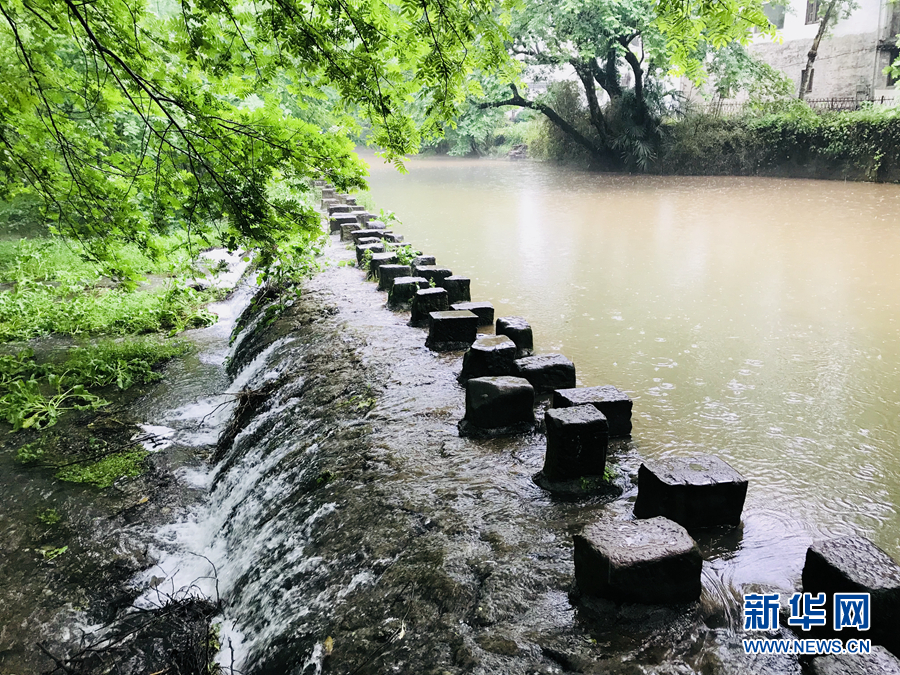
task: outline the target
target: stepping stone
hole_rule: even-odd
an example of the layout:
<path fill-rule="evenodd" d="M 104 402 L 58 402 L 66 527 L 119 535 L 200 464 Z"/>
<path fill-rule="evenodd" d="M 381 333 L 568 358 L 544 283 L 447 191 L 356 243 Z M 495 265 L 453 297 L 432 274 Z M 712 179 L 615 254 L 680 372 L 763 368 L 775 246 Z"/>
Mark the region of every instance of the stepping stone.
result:
<path fill-rule="evenodd" d="M 381 243 L 382 239 L 378 237 L 354 237 L 357 245 L 363 245 L 375 243 Z"/>
<path fill-rule="evenodd" d="M 338 201 L 328 207 L 328 211 L 329 215 L 339 214 L 347 214 L 351 211 L 351 207 Z"/>
<path fill-rule="evenodd" d="M 357 221 L 360 225 L 365 226 L 361 229 L 364 229 L 369 219 L 375 218 L 374 216 L 363 210 L 351 210 L 348 214 L 355 217 Z"/>
<path fill-rule="evenodd" d="M 430 283 L 433 282 L 438 287 L 442 287 L 442 280 L 452 275 L 452 271 L 447 268 L 430 265 L 422 265 L 420 266 L 416 266 L 413 271 L 418 276 L 426 278 Z"/>
<path fill-rule="evenodd" d="M 395 243 L 400 243 L 404 241 L 404 236 L 385 231 L 383 235 L 383 239 L 390 242 Z"/>
<path fill-rule="evenodd" d="M 638 494 L 633 513 L 638 518 L 666 517 L 689 529 L 714 527 L 720 525 L 735 526 L 739 525 L 749 482 L 729 465 L 718 457 L 704 454 L 685 458 L 672 458 L 656 461 L 647 461 L 640 465 L 638 476 Z"/>
<path fill-rule="evenodd" d="M 470 279 L 465 277 L 454 275 L 450 275 L 438 283 L 448 291 L 449 302 L 452 304 L 460 302 L 466 302 L 471 300 L 470 289 Z"/>
<path fill-rule="evenodd" d="M 369 250 L 374 254 L 384 252 L 384 244 L 380 243 L 375 243 L 356 246 L 357 266 L 363 266 L 365 251 Z"/>
<path fill-rule="evenodd" d="M 436 288 L 429 287 L 418 290 L 412 298 L 410 325 L 419 327 L 423 326 L 427 326 L 430 319 L 430 313 L 438 311 L 449 311 L 449 305 L 446 290 L 442 288 Z"/>
<path fill-rule="evenodd" d="M 416 268 L 420 266 L 432 266 L 436 265 L 436 261 L 435 256 L 423 255 L 415 257 L 412 263 L 415 272 Z"/>
<path fill-rule="evenodd" d="M 494 320 L 494 308 L 492 304 L 488 302 L 458 302 L 451 305 L 452 309 L 465 310 L 471 311 L 479 317 L 479 326 L 485 326 L 492 325 Z"/>
<path fill-rule="evenodd" d="M 815 594 L 823 592 L 828 595 L 828 618 L 830 627 L 833 620 L 833 593 L 870 593 L 870 629 L 866 631 L 845 628 L 835 634 L 842 639 L 855 638 L 869 638 L 875 643 L 882 645 L 895 655 L 900 656 L 900 632 L 897 628 L 900 623 L 900 566 L 886 553 L 865 537 L 847 536 L 814 543 L 807 551 L 802 577 L 803 591 Z"/>
<path fill-rule="evenodd" d="M 397 258 L 395 253 L 388 251 L 380 253 L 374 253 L 369 264 L 369 276 L 373 279 L 378 279 L 378 268 L 382 265 L 392 265 L 397 264 Z"/>
<path fill-rule="evenodd" d="M 329 221 L 330 232 L 339 231 L 343 225 L 350 224 L 357 226 L 357 229 L 362 229 L 358 227 L 358 221 L 350 214 L 338 213 L 332 215 Z"/>
<path fill-rule="evenodd" d="M 368 225 L 367 225 L 369 229 L 383 230 L 387 229 L 385 223 L 379 220 L 369 220 Z"/>
<path fill-rule="evenodd" d="M 462 370 L 458 380 L 462 385 L 470 379 L 487 376 L 494 376 L 513 375 L 515 371 L 514 359 L 516 351 L 515 345 L 507 336 L 487 336 L 477 338 L 464 355 Z M 453 307 L 458 310 L 458 305 Z"/>
<path fill-rule="evenodd" d="M 324 180 L 318 179 L 313 181 L 313 186 L 316 187 L 323 188 L 326 186 L 326 182 Z"/>
<path fill-rule="evenodd" d="M 434 351 L 451 351 L 467 349 L 476 341 L 478 319 L 475 314 L 466 310 L 450 310 L 430 312 L 430 328 L 426 346 Z"/>
<path fill-rule="evenodd" d="M 351 206 L 355 206 L 357 205 L 356 200 L 356 198 L 351 197 L 347 197 L 345 201 L 345 203 Z"/>
<path fill-rule="evenodd" d="M 537 393 L 543 393 L 562 388 L 574 388 L 576 380 L 575 367 L 573 363 L 562 354 L 547 354 L 516 359 L 517 375 L 526 379 L 532 384 Z"/>
<path fill-rule="evenodd" d="M 816 657 L 812 659 L 810 668 L 812 675 L 900 675 L 900 660 L 882 647 L 878 645 L 872 645 L 871 653 L 865 654 L 835 654 Z"/>
<path fill-rule="evenodd" d="M 543 474 L 548 481 L 565 481 L 588 476 L 602 476 L 605 470 L 608 441 L 608 423 L 603 414 L 593 406 L 585 405 L 575 407 L 546 410 L 545 417 L 547 442 Z"/>
<path fill-rule="evenodd" d="M 337 205 L 339 202 L 335 199 L 322 199 L 320 209 L 328 214 L 328 208 L 333 205 Z"/>
<path fill-rule="evenodd" d="M 326 187 L 322 189 L 322 199 L 336 199 L 335 194 L 336 194 L 334 188 Z"/>
<path fill-rule="evenodd" d="M 611 385 L 559 390 L 554 391 L 552 404 L 554 408 L 561 408 L 591 403 L 606 416 L 609 423 L 610 438 L 630 436 L 632 429 L 631 417 L 633 404 L 630 398 L 622 391 Z"/>
<path fill-rule="evenodd" d="M 700 597 L 702 560 L 697 545 L 684 528 L 669 519 L 659 517 L 646 520 L 597 522 L 586 527 L 582 533 L 574 536 L 574 558 L 576 582 L 580 590 L 587 595 L 603 597 L 618 602 L 631 602 L 647 604 L 671 604 L 693 602 Z"/>
<path fill-rule="evenodd" d="M 353 222 L 355 223 L 342 223 L 340 227 L 341 234 L 340 239 L 342 241 L 347 241 L 352 239 L 352 233 L 360 229 L 361 227 L 359 223 Z"/>
<path fill-rule="evenodd" d="M 525 319 L 521 317 L 505 317 L 497 319 L 495 334 L 504 335 L 510 337 L 516 345 L 518 350 L 517 357 L 520 358 L 533 354 L 533 335 L 531 327 Z"/>
<path fill-rule="evenodd" d="M 525 379 L 508 376 L 471 378 L 466 385 L 466 411 L 464 419 L 458 424 L 460 436 L 487 437 L 529 432 L 534 429 L 534 390 Z"/>
<path fill-rule="evenodd" d="M 355 240 L 358 244 L 358 240 L 364 237 L 376 237 L 380 240 L 383 240 L 384 235 L 388 233 L 387 231 L 380 229 L 372 229 L 371 227 L 358 230 L 353 233 L 354 242 Z"/>
<path fill-rule="evenodd" d="M 428 283 L 424 278 L 411 276 L 404 276 L 395 278 L 389 292 L 388 305 L 394 308 L 400 308 L 412 302 L 413 298 L 418 290 L 428 288 Z"/>
<path fill-rule="evenodd" d="M 390 264 L 378 266 L 378 290 L 388 291 L 392 288 L 395 277 L 407 277 L 411 274 L 409 265 Z"/>

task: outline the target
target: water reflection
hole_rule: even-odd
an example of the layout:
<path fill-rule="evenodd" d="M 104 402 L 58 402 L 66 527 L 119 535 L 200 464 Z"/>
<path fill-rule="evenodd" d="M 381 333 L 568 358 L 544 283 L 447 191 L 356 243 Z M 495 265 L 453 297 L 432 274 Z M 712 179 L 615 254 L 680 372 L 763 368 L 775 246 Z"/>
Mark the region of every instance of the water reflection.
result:
<path fill-rule="evenodd" d="M 406 238 L 458 273 L 471 276 L 474 300 L 492 300 L 499 315 L 523 315 L 533 323 L 538 351 L 560 350 L 575 361 L 580 385 L 614 384 L 628 390 L 636 400 L 635 439 L 644 456 L 665 456 L 705 450 L 719 454 L 751 479 L 742 546 L 728 565 L 729 585 L 751 579 L 782 586 L 798 576 L 804 548 L 816 537 L 853 531 L 868 535 L 895 557 L 900 559 L 900 460 L 897 455 L 900 344 L 897 327 L 900 280 L 900 190 L 896 186 L 771 179 L 610 176 L 532 163 L 438 158 L 412 160 L 404 177 L 372 158 L 371 189 L 380 206 L 397 211 Z"/>

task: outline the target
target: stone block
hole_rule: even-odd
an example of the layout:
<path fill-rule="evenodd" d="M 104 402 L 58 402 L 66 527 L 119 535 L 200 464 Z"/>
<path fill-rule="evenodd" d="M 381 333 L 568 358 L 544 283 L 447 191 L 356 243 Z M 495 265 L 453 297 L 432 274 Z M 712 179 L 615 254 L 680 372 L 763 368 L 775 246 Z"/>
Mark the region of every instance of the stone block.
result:
<path fill-rule="evenodd" d="M 350 224 L 358 226 L 357 220 L 352 215 L 348 214 L 338 213 L 331 216 L 329 220 L 330 232 L 340 231 L 343 225 Z"/>
<path fill-rule="evenodd" d="M 450 310 L 430 312 L 430 326 L 426 346 L 435 351 L 451 351 L 467 349 L 476 341 L 478 319 L 475 314 L 466 310 Z"/>
<path fill-rule="evenodd" d="M 461 302 L 450 305 L 452 309 L 466 310 L 471 311 L 479 317 L 479 326 L 489 326 L 493 324 L 494 318 L 494 308 L 492 304 L 488 302 Z"/>
<path fill-rule="evenodd" d="M 380 240 L 383 240 L 384 236 L 388 232 L 384 230 L 374 229 L 370 228 L 366 228 L 355 231 L 353 235 L 354 240 L 358 243 L 358 239 L 365 237 L 376 237 Z"/>
<path fill-rule="evenodd" d="M 450 269 L 432 265 L 422 265 L 414 267 L 414 273 L 418 276 L 424 277 L 438 287 L 442 287 L 442 280 L 451 276 L 452 272 Z"/>
<path fill-rule="evenodd" d="M 832 620 L 833 593 L 870 593 L 870 629 L 866 631 L 844 628 L 835 634 L 838 638 L 847 639 L 870 638 L 875 644 L 880 644 L 895 655 L 900 657 L 900 632 L 897 628 L 900 623 L 900 566 L 886 553 L 869 540 L 859 536 L 847 536 L 815 543 L 808 548 L 802 575 L 802 591 L 816 594 L 826 592 L 829 624 Z"/>
<path fill-rule="evenodd" d="M 381 242 L 377 243 L 361 245 L 357 245 L 356 248 L 357 266 L 363 266 L 365 251 L 370 251 L 374 254 L 384 252 L 384 246 Z"/>
<path fill-rule="evenodd" d="M 435 256 L 425 255 L 419 255 L 413 259 L 412 264 L 414 270 L 420 266 L 432 266 L 436 265 L 436 260 Z"/>
<path fill-rule="evenodd" d="M 384 252 L 378 253 L 373 253 L 369 265 L 368 270 L 370 278 L 374 279 L 378 279 L 378 270 L 381 265 L 393 265 L 397 264 L 397 257 L 395 253 L 388 251 Z"/>
<path fill-rule="evenodd" d="M 411 303 L 417 291 L 421 289 L 428 288 L 428 283 L 424 278 L 411 276 L 395 278 L 389 291 L 388 306 L 395 308 L 402 308 Z"/>
<path fill-rule="evenodd" d="M 463 384 L 470 379 L 480 377 L 513 375 L 515 371 L 515 365 L 514 361 L 516 350 L 515 344 L 506 336 L 484 336 L 476 339 L 464 355 L 462 371 L 458 379 Z"/>
<path fill-rule="evenodd" d="M 739 525 L 749 482 L 732 467 L 718 457 L 703 454 L 684 458 L 672 458 L 655 461 L 647 461 L 640 465 L 638 476 L 638 494 L 633 513 L 638 518 L 666 517 L 689 529 Z"/>
<path fill-rule="evenodd" d="M 320 209 L 326 213 L 328 213 L 329 207 L 340 203 L 336 199 L 330 198 L 332 199 L 322 199 Z"/>
<path fill-rule="evenodd" d="M 573 407 L 547 410 L 545 416 L 547 442 L 543 473 L 547 481 L 565 481 L 590 476 L 602 476 L 605 470 L 608 441 L 608 424 L 604 415 L 593 406 L 586 405 Z"/>
<path fill-rule="evenodd" d="M 340 229 L 341 233 L 340 240 L 345 241 L 352 240 L 352 232 L 359 230 L 361 226 L 357 223 L 342 223 Z"/>
<path fill-rule="evenodd" d="M 322 199 L 336 199 L 336 192 L 334 188 L 330 187 L 326 187 L 322 189 Z"/>
<path fill-rule="evenodd" d="M 885 649 L 878 645 L 873 645 L 870 654 L 834 654 L 812 658 L 810 666 L 811 675 L 900 675 L 900 660 Z"/>
<path fill-rule="evenodd" d="M 552 404 L 554 408 L 561 408 L 585 404 L 592 404 L 605 415 L 609 423 L 610 438 L 630 436 L 632 429 L 632 412 L 633 404 L 630 398 L 622 391 L 611 385 L 600 386 L 558 390 L 554 392 Z"/>
<path fill-rule="evenodd" d="M 384 222 L 376 219 L 370 219 L 367 225 L 369 229 L 385 230 L 386 226 Z"/>
<path fill-rule="evenodd" d="M 359 224 L 363 226 L 363 229 L 366 229 L 366 225 L 368 221 L 375 217 L 370 214 L 364 210 L 360 210 L 355 208 L 349 212 L 349 216 L 350 215 L 354 216 Z"/>
<path fill-rule="evenodd" d="M 407 277 L 411 274 L 409 265 L 389 264 L 387 265 L 381 265 L 378 269 L 378 290 L 388 291 L 392 288 L 395 277 Z"/>
<path fill-rule="evenodd" d="M 479 436 L 493 436 L 527 432 L 534 428 L 534 390 L 525 379 L 508 376 L 476 378 L 470 379 L 466 385 L 466 410 L 465 417 L 459 424 L 460 435 Z"/>
<path fill-rule="evenodd" d="M 351 207 L 338 201 L 334 203 L 329 205 L 328 210 L 329 215 L 332 216 L 336 214 L 347 214 L 351 211 Z"/>
<path fill-rule="evenodd" d="M 660 517 L 645 520 L 597 522 L 585 528 L 582 533 L 574 536 L 574 558 L 576 582 L 580 590 L 587 595 L 603 597 L 618 602 L 631 602 L 647 604 L 671 604 L 693 602 L 700 597 L 702 561 L 697 545 L 684 528 L 670 520 Z"/>
<path fill-rule="evenodd" d="M 409 325 L 414 326 L 427 326 L 430 319 L 430 313 L 438 311 L 449 311 L 449 305 L 446 290 L 441 288 L 435 288 L 427 287 L 419 290 L 413 296 L 411 308 L 411 316 Z"/>
<path fill-rule="evenodd" d="M 439 282 L 441 286 L 447 290 L 450 303 L 466 302 L 471 300 L 470 289 L 470 279 L 465 277 L 455 275 L 451 275 L 443 279 Z"/>
<path fill-rule="evenodd" d="M 353 237 L 357 245 L 363 245 L 375 243 L 380 243 L 384 240 L 378 237 Z"/>
<path fill-rule="evenodd" d="M 313 186 L 315 187 L 322 188 L 326 187 L 326 181 L 321 179 L 317 179 L 313 181 Z"/>
<path fill-rule="evenodd" d="M 351 206 L 355 206 L 357 205 L 356 198 L 352 197 L 347 197 L 345 201 L 345 203 Z"/>
<path fill-rule="evenodd" d="M 516 359 L 517 375 L 526 379 L 531 383 L 537 393 L 543 393 L 562 388 L 574 388 L 576 376 L 574 364 L 562 354 L 547 354 Z"/>
<path fill-rule="evenodd" d="M 503 317 L 497 319 L 495 334 L 504 335 L 510 337 L 516 345 L 518 350 L 517 355 L 518 359 L 533 354 L 533 335 L 531 327 L 525 319 L 521 317 Z"/>
<path fill-rule="evenodd" d="M 394 243 L 400 243 L 404 241 L 404 236 L 395 234 L 394 233 L 385 231 L 383 237 L 384 240 Z"/>

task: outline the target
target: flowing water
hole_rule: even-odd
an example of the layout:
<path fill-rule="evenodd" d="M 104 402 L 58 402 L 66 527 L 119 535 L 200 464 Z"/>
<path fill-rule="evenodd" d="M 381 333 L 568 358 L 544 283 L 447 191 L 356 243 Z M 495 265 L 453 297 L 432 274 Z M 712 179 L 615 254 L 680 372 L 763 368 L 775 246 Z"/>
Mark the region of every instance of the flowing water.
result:
<path fill-rule="evenodd" d="M 562 352 L 575 362 L 580 386 L 612 384 L 629 391 L 635 401 L 634 439 L 642 455 L 655 458 L 698 452 L 717 453 L 750 479 L 742 542 L 729 559 L 727 574 L 733 583 L 760 581 L 783 587 L 798 576 L 806 546 L 815 538 L 852 532 L 864 534 L 900 560 L 900 293 L 900 188 L 894 185 L 752 178 L 661 177 L 606 175 L 542 164 L 443 158 L 411 160 L 405 176 L 371 157 L 371 191 L 378 204 L 397 211 L 406 237 L 443 264 L 472 279 L 473 299 L 493 301 L 498 316 L 521 315 L 532 323 L 538 352 Z"/>

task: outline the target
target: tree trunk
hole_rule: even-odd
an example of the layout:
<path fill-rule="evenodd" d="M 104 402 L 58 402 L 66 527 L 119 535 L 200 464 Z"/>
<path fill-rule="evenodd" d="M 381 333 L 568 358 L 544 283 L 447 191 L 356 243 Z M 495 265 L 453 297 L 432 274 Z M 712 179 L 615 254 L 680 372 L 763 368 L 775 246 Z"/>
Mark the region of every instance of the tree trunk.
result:
<path fill-rule="evenodd" d="M 595 86 L 593 73 L 590 65 L 587 61 L 573 58 L 570 62 L 583 85 L 587 100 L 590 120 L 601 139 L 606 139 L 608 135 L 608 131 L 599 103 Z"/>
<path fill-rule="evenodd" d="M 805 99 L 809 81 L 809 77 L 814 65 L 820 43 L 827 30 L 828 23 L 836 7 L 838 0 L 832 0 L 826 8 L 825 14 L 820 20 L 818 30 L 812 46 L 808 54 L 806 69 L 802 71 L 800 86 L 798 97 L 801 101 Z"/>

